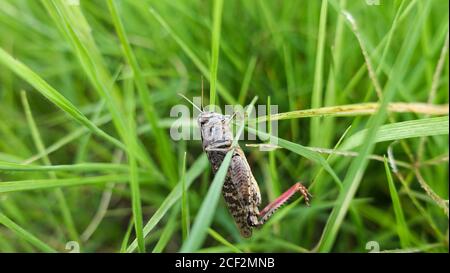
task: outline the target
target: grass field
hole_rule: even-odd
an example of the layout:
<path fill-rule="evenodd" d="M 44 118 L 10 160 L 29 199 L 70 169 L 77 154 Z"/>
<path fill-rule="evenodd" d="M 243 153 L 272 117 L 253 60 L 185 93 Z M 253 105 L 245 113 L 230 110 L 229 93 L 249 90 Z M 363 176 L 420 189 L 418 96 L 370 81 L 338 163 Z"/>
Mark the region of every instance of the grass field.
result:
<path fill-rule="evenodd" d="M 107 0 L 103 1 L 51 0 L 1 0 L 0 5 L 0 252 L 363 252 L 376 251 L 399 252 L 448 252 L 449 217 L 448 210 L 449 187 L 448 180 L 449 24 L 447 0 L 388 0 L 240 1 L 233 0 L 193 1 Z M 237 104 L 248 105 L 257 96 L 256 105 L 276 105 L 279 113 L 260 120 L 277 120 L 277 148 L 269 152 L 260 151 L 261 140 L 240 141 L 260 188 L 264 206 L 298 181 L 302 181 L 314 196 L 309 208 L 297 195 L 249 239 L 242 239 L 220 193 L 230 158 L 226 158 L 215 177 L 198 140 L 174 141 L 169 134 L 174 118 L 169 114 L 174 105 L 190 105 L 176 94 L 181 92 L 190 98 L 201 95 L 202 77 L 205 85 L 205 102 L 220 106 Z M 255 129 L 240 127 L 235 133 L 244 133 Z"/>

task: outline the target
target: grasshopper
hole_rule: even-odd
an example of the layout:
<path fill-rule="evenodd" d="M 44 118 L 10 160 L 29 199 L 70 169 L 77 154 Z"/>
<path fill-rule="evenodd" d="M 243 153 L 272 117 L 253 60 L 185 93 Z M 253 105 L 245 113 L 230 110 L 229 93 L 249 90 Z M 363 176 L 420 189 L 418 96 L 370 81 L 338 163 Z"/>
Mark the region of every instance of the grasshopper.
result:
<path fill-rule="evenodd" d="M 197 121 L 201 132 L 202 147 L 208 158 L 214 174 L 217 172 L 227 152 L 234 149 L 231 162 L 223 185 L 222 192 L 226 204 L 236 223 L 242 237 L 246 238 L 251 237 L 253 228 L 261 226 L 266 223 L 278 208 L 284 204 L 297 192 L 302 194 L 308 207 L 311 196 L 305 186 L 298 182 L 265 207 L 262 211 L 258 211 L 261 204 L 261 196 L 259 187 L 253 175 L 249 164 L 243 151 L 239 146 L 232 147 L 233 139 L 232 131 L 229 125 L 234 115 L 233 116 L 225 115 L 209 111 L 203 111 L 203 106 L 200 108 L 187 98 L 180 94 L 185 99 L 200 111 Z"/>

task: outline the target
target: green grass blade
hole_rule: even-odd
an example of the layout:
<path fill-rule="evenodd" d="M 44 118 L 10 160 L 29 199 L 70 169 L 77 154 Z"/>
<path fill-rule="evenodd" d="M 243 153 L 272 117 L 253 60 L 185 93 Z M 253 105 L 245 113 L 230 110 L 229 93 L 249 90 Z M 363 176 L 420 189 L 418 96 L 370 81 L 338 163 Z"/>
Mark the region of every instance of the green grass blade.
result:
<path fill-rule="evenodd" d="M 143 232 L 142 206 L 141 202 L 140 183 L 140 178 L 138 172 L 138 168 L 135 155 L 139 149 L 136 137 L 135 114 L 135 100 L 134 89 L 131 81 L 126 81 L 124 85 L 125 93 L 125 98 L 127 102 L 126 108 L 128 113 L 128 118 L 127 122 L 128 128 L 126 135 L 126 140 L 129 169 L 129 181 L 131 192 L 132 209 L 136 236 L 138 244 L 138 248 L 139 252 L 144 253 L 145 251 L 145 244 Z"/>
<path fill-rule="evenodd" d="M 244 253 L 240 249 L 228 241 L 216 231 L 210 228 L 208 228 L 208 232 L 210 236 L 211 236 L 216 240 L 225 246 L 226 246 L 231 249 L 234 253 Z"/>
<path fill-rule="evenodd" d="M 164 225 L 163 231 L 157 243 L 152 251 L 152 253 L 162 253 L 162 252 L 167 245 L 171 238 L 177 227 L 177 216 L 179 212 L 179 206 L 178 206 L 174 208 L 173 208 L 168 221 L 165 226 Z"/>
<path fill-rule="evenodd" d="M 341 184 L 342 182 L 335 172 L 323 157 L 318 153 L 306 147 L 299 144 L 288 141 L 281 138 L 276 137 L 250 127 L 246 127 L 247 130 L 252 133 L 257 134 L 260 138 L 265 139 L 270 139 L 270 143 L 276 143 L 280 146 L 302 156 L 308 159 L 318 163 L 327 171 L 336 182 Z"/>
<path fill-rule="evenodd" d="M 144 227 L 144 236 L 147 237 L 148 235 L 154 228 L 171 207 L 180 199 L 182 194 L 182 190 L 181 181 L 177 185 L 164 200 L 156 212 L 152 216 Z M 205 155 L 203 155 L 197 159 L 186 174 L 186 183 L 187 189 L 191 185 L 195 178 L 199 176 L 208 165 L 208 161 Z M 137 247 L 137 241 L 135 240 L 128 246 L 127 251 L 128 253 L 133 252 Z"/>
<path fill-rule="evenodd" d="M 278 177 L 277 166 L 275 155 L 275 151 L 270 151 L 268 152 L 269 160 L 269 166 L 270 176 L 271 178 L 267 184 L 268 186 L 268 190 L 269 196 L 271 200 L 275 200 L 281 193 L 280 186 L 280 182 Z M 268 134 L 272 134 L 272 123 L 270 119 L 271 107 L 271 102 L 270 95 L 267 100 L 267 114 L 268 118 L 267 123 L 267 130 Z"/>
<path fill-rule="evenodd" d="M 380 103 L 360 103 L 358 104 L 354 104 L 334 106 L 324 107 L 314 109 L 298 110 L 271 115 L 271 120 L 284 120 L 300 118 L 317 117 L 321 116 L 332 117 L 346 117 L 368 115 L 372 115 L 376 113 L 380 107 Z M 390 103 L 387 110 L 391 113 L 410 113 L 436 115 L 445 115 L 449 113 L 449 105 L 433 105 L 422 103 Z M 268 117 L 264 116 L 257 119 L 260 121 L 266 121 Z"/>
<path fill-rule="evenodd" d="M 58 252 L 53 248 L 44 242 L 39 239 L 29 232 L 18 225 L 5 215 L 2 213 L 0 213 L 0 224 L 4 225 L 15 233 L 20 237 L 28 242 L 43 252 L 54 253 Z"/>
<path fill-rule="evenodd" d="M 128 180 L 128 176 L 120 175 L 105 175 L 103 176 L 79 177 L 52 179 L 34 179 L 28 180 L 6 181 L 2 181 L 0 184 L 0 193 L 13 192 L 41 189 L 61 187 L 102 184 L 114 181 L 118 183 L 123 183 Z"/>
<path fill-rule="evenodd" d="M 71 6 L 66 1 L 56 0 L 44 0 L 42 2 L 47 11 L 64 37 L 70 44 L 75 55 L 80 63 L 82 68 L 97 92 L 104 100 L 112 116 L 113 121 L 119 134 L 124 138 L 125 129 L 125 122 L 121 114 L 123 109 L 119 103 L 118 93 L 114 85 L 111 77 L 106 67 L 93 38 L 90 31 L 90 27 L 81 10 L 80 6 Z"/>
<path fill-rule="evenodd" d="M 404 67 L 408 66 L 411 57 L 411 53 L 417 42 L 418 31 L 417 28 L 423 20 L 423 16 L 420 16 L 414 25 L 411 26 L 410 34 L 404 41 L 404 43 L 395 65 L 390 74 L 395 76 L 389 77 L 389 80 L 385 87 L 382 100 L 378 111 L 369 121 L 367 126 L 368 130 L 363 143 L 359 150 L 359 154 L 352 162 L 348 170 L 343 183 L 344 188 L 340 192 L 337 199 L 337 203 L 328 219 L 319 242 L 316 249 L 321 252 L 327 252 L 331 250 L 333 246 L 342 223 L 347 212 L 351 201 L 353 199 L 360 184 L 368 164 L 368 155 L 371 154 L 374 148 L 376 134 L 379 128 L 387 117 L 387 113 L 388 105 L 394 96 L 396 92 L 398 82 L 403 79 L 404 73 Z M 349 20 L 350 14 L 346 15 Z"/>
<path fill-rule="evenodd" d="M 117 171 L 126 172 L 129 170 L 128 166 L 122 164 L 104 163 L 85 163 L 66 165 L 54 165 L 48 166 L 28 165 L 8 162 L 4 161 L 0 161 L 0 171 L 5 171 L 9 172 L 16 171 L 30 172 L 37 171 L 72 171 L 77 172 L 100 171 Z"/>
<path fill-rule="evenodd" d="M 252 56 L 247 67 L 246 71 L 244 75 L 244 79 L 243 79 L 239 94 L 238 102 L 240 105 L 244 105 L 245 99 L 247 95 L 250 85 L 253 73 L 255 69 L 257 61 L 257 58 L 254 56 Z"/>
<path fill-rule="evenodd" d="M 128 242 L 131 235 L 131 233 L 133 229 L 134 223 L 133 219 L 132 218 L 129 222 L 129 224 L 125 233 L 125 235 L 122 241 L 119 253 L 126 253 L 127 251 Z"/>
<path fill-rule="evenodd" d="M 87 154 L 88 144 L 91 139 L 92 135 L 91 133 L 88 133 L 82 137 L 80 141 L 80 144 L 75 157 L 75 163 L 81 163 L 84 161 Z M 104 108 L 104 104 L 105 104 L 103 100 L 101 100 L 98 104 L 91 118 L 91 120 L 95 123 L 99 120 L 100 116 L 101 113 Z"/>
<path fill-rule="evenodd" d="M 287 89 L 289 104 L 289 109 L 296 109 L 297 98 L 295 90 L 297 84 L 294 70 L 294 66 L 292 58 L 292 54 L 290 48 L 291 47 L 283 46 L 284 61 L 285 71 L 287 82 Z M 299 128 L 298 124 L 295 120 L 291 120 L 291 124 L 292 138 L 293 140 L 297 140 L 299 131 Z M 266 115 L 271 115 L 270 110 Z"/>
<path fill-rule="evenodd" d="M 60 188 L 55 188 L 55 195 L 58 201 L 59 206 L 63 219 L 68 231 L 69 235 L 72 240 L 79 241 L 79 235 L 76 229 L 73 219 L 72 214 L 68 206 L 65 196 L 63 192 Z M 44 153 L 45 147 L 38 129 L 32 114 L 31 110 L 25 91 L 21 91 L 21 97 L 27 120 L 35 145 L 39 153 Z M 43 157 L 43 162 L 47 165 L 51 165 L 51 162 L 47 155 Z M 57 179 L 56 173 L 50 171 L 49 174 L 50 178 Z"/>
<path fill-rule="evenodd" d="M 120 141 L 109 135 L 99 128 L 85 116 L 68 100 L 56 90 L 52 87 L 37 74 L 21 62 L 15 59 L 2 48 L 0 48 L 0 62 L 13 71 L 17 75 L 34 87 L 40 93 L 59 108 L 75 120 L 87 128 L 95 134 L 120 148 L 124 149 L 124 145 Z"/>
<path fill-rule="evenodd" d="M 187 241 L 183 244 L 180 251 L 183 252 L 193 252 L 200 248 L 203 241 L 205 239 L 208 228 L 211 224 L 215 210 L 219 200 L 220 194 L 222 190 L 223 183 L 227 174 L 229 165 L 231 162 L 233 151 L 228 152 L 223 160 L 223 161 L 212 182 L 207 194 L 204 199 L 192 227 L 190 234 Z"/>
<path fill-rule="evenodd" d="M 374 143 L 397 140 L 418 137 L 441 135 L 448 135 L 449 131 L 449 116 L 444 116 L 442 117 L 427 118 L 394 123 L 381 126 L 377 132 L 374 139 Z M 342 146 L 341 150 L 350 150 L 363 144 L 366 136 L 369 132 L 369 129 L 365 129 L 358 132 L 347 139 Z"/>
<path fill-rule="evenodd" d="M 328 0 L 322 0 L 320 15 L 320 19 L 316 52 L 315 65 L 314 80 L 313 91 L 311 101 L 311 108 L 318 108 L 322 105 L 324 73 L 323 69 L 324 63 L 324 55 L 326 32 L 328 2 Z M 317 117 L 311 119 L 310 138 L 310 142 L 311 146 L 321 146 L 321 118 Z"/>
<path fill-rule="evenodd" d="M 150 12 L 167 32 L 168 32 L 185 53 L 197 67 L 206 78 L 211 81 L 209 70 L 206 67 L 190 48 L 173 30 L 161 16 L 158 12 L 151 8 Z M 217 82 L 217 92 L 222 96 L 226 103 L 234 105 L 237 104 L 237 101 L 223 85 Z"/>
<path fill-rule="evenodd" d="M 131 47 L 121 19 L 118 13 L 115 1 L 111 0 L 108 0 L 108 5 L 117 34 L 121 43 L 123 52 L 126 59 L 132 70 L 134 78 L 138 91 L 142 107 L 149 122 L 156 139 L 156 143 L 155 147 L 158 151 L 159 161 L 165 174 L 169 179 L 172 185 L 175 185 L 177 178 L 175 167 L 175 159 L 167 141 L 167 137 L 160 127 L 158 123 L 159 118 L 153 102 L 150 96 L 150 91 L 142 75 L 142 71 L 133 52 Z"/>
<path fill-rule="evenodd" d="M 211 105 L 215 105 L 217 75 L 219 59 L 220 39 L 221 30 L 222 14 L 223 4 L 223 0 L 215 0 L 213 6 L 213 26 L 211 38 L 211 56 L 210 79 L 210 95 L 209 99 Z"/>
<path fill-rule="evenodd" d="M 32 163 L 44 157 L 45 156 L 55 152 L 62 148 L 62 147 L 84 135 L 89 133 L 91 131 L 85 127 L 81 127 L 77 129 L 64 136 L 57 141 L 50 145 L 45 149 L 44 153 L 39 153 L 28 158 L 21 163 L 28 164 Z M 110 121 L 110 120 L 111 119 L 106 116 L 104 116 L 94 123 L 98 126 L 99 126 L 103 125 Z"/>
<path fill-rule="evenodd" d="M 316 189 L 317 193 L 321 194 L 323 192 L 323 188 L 322 183 L 323 180 L 321 176 L 323 172 L 324 167 L 321 167 L 317 173 L 313 180 L 314 181 L 310 186 L 309 188 L 312 189 L 312 187 L 316 187 Z M 345 138 L 347 134 L 351 128 L 351 126 L 349 126 L 340 137 L 336 144 L 334 145 L 333 150 L 334 151 L 335 151 L 340 147 L 341 143 Z M 325 160 L 329 163 L 334 157 L 332 153 L 331 152 Z M 340 190 L 342 189 L 342 184 L 340 183 L 336 183 Z"/>
<path fill-rule="evenodd" d="M 384 164 L 388 183 L 389 187 L 389 191 L 391 196 L 392 202 L 393 207 L 396 219 L 397 226 L 397 230 L 400 240 L 400 244 L 402 248 L 406 248 L 410 246 L 410 234 L 406 223 L 405 218 L 401 204 L 400 199 L 397 192 L 387 160 L 385 157 Z"/>
<path fill-rule="evenodd" d="M 108 70 L 92 35 L 90 29 L 91 29 L 80 7 L 80 6 L 69 5 L 68 1 L 56 0 L 44 0 L 42 3 L 54 21 L 59 30 L 70 44 L 73 52 L 80 63 L 83 70 L 100 97 L 104 100 L 116 129 L 122 139 L 127 139 L 127 126 L 124 117 L 125 116 L 122 102 L 123 100 L 114 82 L 113 78 Z M 135 156 L 140 162 L 149 168 L 154 168 L 147 153 L 142 148 L 131 152 L 138 152 Z"/>
<path fill-rule="evenodd" d="M 181 179 L 182 183 L 182 199 L 181 216 L 181 220 L 182 234 L 183 242 L 187 239 L 189 235 L 190 225 L 190 219 L 188 200 L 188 193 L 186 185 L 186 151 L 183 156 L 182 173 Z"/>

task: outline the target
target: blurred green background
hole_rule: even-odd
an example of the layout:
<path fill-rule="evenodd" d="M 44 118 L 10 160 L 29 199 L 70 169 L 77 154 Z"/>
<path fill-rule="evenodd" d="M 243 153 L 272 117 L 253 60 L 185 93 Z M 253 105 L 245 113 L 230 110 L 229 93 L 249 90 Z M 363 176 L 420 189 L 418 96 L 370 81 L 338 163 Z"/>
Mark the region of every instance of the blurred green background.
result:
<path fill-rule="evenodd" d="M 164 252 L 190 251 L 211 252 L 335 252 L 404 251 L 448 252 L 448 0 L 348 1 L 344 0 L 278 1 L 182 1 L 118 0 L 110 1 L 42 0 L 0 0 L 0 252 L 124 252 L 129 251 Z M 240 141 L 259 184 L 264 206 L 300 179 L 309 188 L 314 197 L 308 209 L 297 196 L 249 239 L 242 239 L 220 195 L 212 188 L 207 202 L 218 200 L 217 209 L 211 205 L 199 213 L 214 177 L 198 141 L 173 141 L 168 133 L 171 123 L 170 110 L 174 105 L 187 103 L 175 94 L 182 93 L 190 98 L 200 95 L 202 76 L 205 82 L 205 100 L 223 106 L 227 104 L 248 104 L 257 95 L 259 105 L 278 105 L 278 112 L 289 112 L 278 123 L 278 137 L 284 140 L 280 148 L 268 153 L 247 145 L 262 141 Z"/>

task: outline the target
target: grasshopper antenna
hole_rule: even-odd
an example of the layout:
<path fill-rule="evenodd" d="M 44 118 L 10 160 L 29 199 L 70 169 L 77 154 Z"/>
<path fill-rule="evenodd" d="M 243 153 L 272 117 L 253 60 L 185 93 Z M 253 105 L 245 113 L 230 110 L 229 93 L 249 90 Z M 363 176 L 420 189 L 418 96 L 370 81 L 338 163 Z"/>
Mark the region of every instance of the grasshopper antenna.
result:
<path fill-rule="evenodd" d="M 233 119 L 234 118 L 235 118 L 238 112 L 239 111 L 235 111 L 230 117 L 227 122 L 228 125 Z"/>
<path fill-rule="evenodd" d="M 177 94 L 186 100 L 191 104 L 194 106 L 192 107 L 194 107 L 201 112 L 203 112 L 203 110 L 201 109 L 190 100 L 185 96 L 183 94 L 179 93 Z"/>

